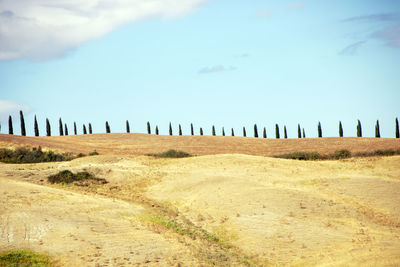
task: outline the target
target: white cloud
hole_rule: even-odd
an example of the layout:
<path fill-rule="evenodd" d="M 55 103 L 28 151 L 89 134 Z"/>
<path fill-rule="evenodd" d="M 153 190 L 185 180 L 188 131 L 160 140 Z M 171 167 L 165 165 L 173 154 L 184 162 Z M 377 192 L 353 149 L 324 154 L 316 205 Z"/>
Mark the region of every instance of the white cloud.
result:
<path fill-rule="evenodd" d="M 270 17 L 270 13 L 269 10 L 265 9 L 259 9 L 254 12 L 253 17 L 257 18 L 261 18 L 266 19 Z"/>
<path fill-rule="evenodd" d="M 232 66 L 228 67 L 226 67 L 222 65 L 216 65 L 212 67 L 206 67 L 199 70 L 199 73 L 202 74 L 214 73 L 218 72 L 231 71 L 236 70 L 236 67 Z"/>
<path fill-rule="evenodd" d="M 351 56 L 356 54 L 357 52 L 361 47 L 363 45 L 367 42 L 365 41 L 360 41 L 355 43 L 354 43 L 347 46 L 343 49 L 341 51 L 339 54 L 342 55 L 349 55 Z"/>
<path fill-rule="evenodd" d="M 83 43 L 100 37 L 122 25 L 151 17 L 170 18 L 184 15 L 194 10 L 208 0 L 55 0 L 0 0 L 0 60 L 23 58 L 38 60 L 43 60 L 60 56 L 75 47 Z"/>
<path fill-rule="evenodd" d="M 307 3 L 305 2 L 295 2 L 297 3 L 293 3 L 287 7 L 292 10 L 297 10 L 305 8 L 307 5 Z"/>
<path fill-rule="evenodd" d="M 27 105 L 19 103 L 6 100 L 0 100 L 0 121 L 3 122 L 7 122 L 10 114 L 13 118 L 13 120 L 15 120 L 14 116 L 19 116 L 19 111 L 21 110 L 25 113 L 23 114 L 30 112 L 31 108 Z"/>
<path fill-rule="evenodd" d="M 386 44 L 390 46 L 400 48 L 400 25 L 399 25 L 392 27 L 388 27 L 382 30 L 375 32 L 372 36 L 373 38 L 377 38 L 382 40 L 385 41 Z"/>

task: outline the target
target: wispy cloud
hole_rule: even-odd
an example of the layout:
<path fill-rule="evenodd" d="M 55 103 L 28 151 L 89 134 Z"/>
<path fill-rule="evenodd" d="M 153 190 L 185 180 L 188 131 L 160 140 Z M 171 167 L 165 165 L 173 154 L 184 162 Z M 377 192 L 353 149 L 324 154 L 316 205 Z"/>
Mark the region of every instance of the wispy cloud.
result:
<path fill-rule="evenodd" d="M 299 10 L 304 8 L 308 5 L 307 4 L 306 2 L 297 2 L 290 4 L 288 7 L 288 9 L 295 10 Z"/>
<path fill-rule="evenodd" d="M 350 56 L 355 55 L 357 52 L 361 47 L 363 45 L 367 42 L 365 41 L 358 41 L 360 42 L 353 43 L 347 46 L 343 49 L 341 50 L 339 54 L 341 55 L 345 55 Z"/>
<path fill-rule="evenodd" d="M 254 18 L 261 18 L 266 19 L 270 17 L 270 11 L 266 9 L 259 9 L 255 11 L 253 15 Z"/>
<path fill-rule="evenodd" d="M 240 54 L 234 55 L 235 58 L 246 58 L 250 57 L 250 54 L 246 53 L 244 53 Z"/>
<path fill-rule="evenodd" d="M 214 65 L 216 66 L 209 67 L 205 67 L 199 70 L 198 73 L 201 74 L 217 73 L 219 72 L 232 71 L 236 70 L 236 67 L 232 66 L 226 67 L 222 65 Z"/>
<path fill-rule="evenodd" d="M 112 1 L 96 0 L 59 0 L 55 1 L 43 0 L 0 0 L 0 60 L 23 58 L 38 60 L 43 60 L 57 57 L 86 42 L 103 36 L 119 26 L 151 17 L 171 18 L 184 15 L 194 10 L 207 0 L 116 0 Z"/>
<path fill-rule="evenodd" d="M 30 111 L 32 109 L 27 105 L 7 100 L 0 100 L 0 121 L 5 122 L 8 120 L 9 115 L 14 116 L 18 115 L 19 111 L 21 110 L 26 113 Z"/>
<path fill-rule="evenodd" d="M 400 25 L 392 27 L 390 27 L 377 31 L 370 36 L 373 38 L 377 38 L 383 40 L 387 45 L 400 48 Z"/>
<path fill-rule="evenodd" d="M 363 21 L 367 22 L 368 21 L 375 22 L 380 21 L 378 22 L 387 21 L 393 21 L 400 20 L 400 14 L 394 13 L 380 13 L 376 14 L 373 14 L 358 16 L 347 18 L 341 21 L 344 22 L 350 22 Z"/>

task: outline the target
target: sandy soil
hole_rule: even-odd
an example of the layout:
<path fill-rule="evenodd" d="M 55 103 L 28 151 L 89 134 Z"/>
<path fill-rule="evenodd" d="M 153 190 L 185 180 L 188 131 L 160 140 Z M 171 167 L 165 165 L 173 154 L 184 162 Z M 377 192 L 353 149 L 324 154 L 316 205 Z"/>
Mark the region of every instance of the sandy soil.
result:
<path fill-rule="evenodd" d="M 67 136 L 37 137 L 27 137 L 12 135 L 0 134 L 0 147 L 33 146 L 39 146 L 57 151 L 65 151 L 75 153 L 83 153 L 87 154 L 95 150 L 102 154 L 125 155 L 145 155 L 151 153 L 159 153 L 171 149 L 181 150 L 196 155 L 223 154 L 241 154 L 265 156 L 273 156 L 293 152 L 305 151 L 310 152 L 318 152 L 322 154 L 329 154 L 342 149 L 347 149 L 353 152 L 372 152 L 379 149 L 384 150 L 391 149 L 396 150 L 400 150 L 400 139 L 390 138 L 316 138 L 294 139 L 282 139 L 242 137 L 202 136 L 162 136 L 142 134 L 102 134 Z"/>
<path fill-rule="evenodd" d="M 81 158 L 69 162 L 30 164 L 0 164 L 0 250 L 15 248 L 26 248 L 48 253 L 56 259 L 56 264 L 66 266 L 122 266 L 139 265 L 170 266 L 245 265 L 246 260 L 256 265 L 295 265 L 306 266 L 321 265 L 332 266 L 345 265 L 400 266 L 400 156 L 350 159 L 339 161 L 304 162 L 235 154 L 221 154 L 179 159 L 158 159 L 142 156 L 104 155 Z M 85 187 L 49 185 L 45 177 L 65 169 L 75 171 L 86 170 L 108 180 L 108 184 Z M 180 232 L 180 228 L 200 232 L 205 231 L 217 237 L 218 241 L 211 241 L 199 234 L 192 235 L 189 231 Z"/>

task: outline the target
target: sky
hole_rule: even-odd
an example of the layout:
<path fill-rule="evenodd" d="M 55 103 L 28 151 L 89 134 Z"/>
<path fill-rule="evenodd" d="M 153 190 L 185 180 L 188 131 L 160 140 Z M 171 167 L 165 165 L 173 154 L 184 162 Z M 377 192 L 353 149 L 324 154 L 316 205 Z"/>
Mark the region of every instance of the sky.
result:
<path fill-rule="evenodd" d="M 212 125 L 220 136 L 222 127 L 229 136 L 231 127 L 239 137 L 244 126 L 248 136 L 253 136 L 253 125 L 257 124 L 260 133 L 265 126 L 269 137 L 275 137 L 275 124 L 287 128 L 289 138 L 297 138 L 297 124 L 304 128 L 307 137 L 316 137 L 318 121 L 322 126 L 323 136 L 338 137 L 338 123 L 342 122 L 345 136 L 356 136 L 357 119 L 362 122 L 363 136 L 374 137 L 375 122 L 379 120 L 382 137 L 395 137 L 395 118 L 400 116 L 400 2 L 396 0 L 275 1 L 259 0 L 71 0 L 0 0 L 0 133 L 8 133 L 8 115 L 13 117 L 15 134 L 20 134 L 19 121 L 19 110 L 23 110 L 28 135 L 33 135 L 33 117 L 37 116 L 41 135 L 45 135 L 45 119 L 50 119 L 53 134 L 57 134 L 59 117 L 71 130 L 75 121 L 78 126 L 78 133 L 82 134 L 82 125 L 92 123 L 94 133 L 105 133 L 105 121 L 109 122 L 112 132 L 125 132 L 125 121 L 129 120 L 131 132 L 145 133 L 147 120 L 153 129 L 157 124 L 161 134 L 168 134 L 168 126 L 171 121 L 176 135 L 178 124 L 182 124 L 183 134 L 190 134 L 190 122 L 194 125 L 196 135 L 203 128 L 205 135 L 211 135 Z"/>

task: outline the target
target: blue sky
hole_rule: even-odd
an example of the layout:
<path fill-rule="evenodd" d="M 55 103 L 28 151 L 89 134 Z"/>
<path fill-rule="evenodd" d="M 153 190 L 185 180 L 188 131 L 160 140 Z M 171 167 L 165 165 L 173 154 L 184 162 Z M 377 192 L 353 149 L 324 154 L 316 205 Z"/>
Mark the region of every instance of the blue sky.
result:
<path fill-rule="evenodd" d="M 47 0 L 0 1 L 0 108 L 1 132 L 6 134 L 8 114 L 13 115 L 15 132 L 19 135 L 19 109 L 24 110 L 28 136 L 33 134 L 33 116 L 37 115 L 42 136 L 46 117 L 51 121 L 53 133 L 57 133 L 59 117 L 68 125 L 71 133 L 74 120 L 78 125 L 78 131 L 82 132 L 82 124 L 91 122 L 95 133 L 105 133 L 105 120 L 109 121 L 112 132 L 125 132 L 125 121 L 129 120 L 133 132 L 146 132 L 146 122 L 150 121 L 153 128 L 158 125 L 162 134 L 168 134 L 168 125 L 171 121 L 177 133 L 178 124 L 182 125 L 184 134 L 189 134 L 190 123 L 194 123 L 196 134 L 201 126 L 207 135 L 211 134 L 212 125 L 216 126 L 218 136 L 223 126 L 228 134 L 233 127 L 237 136 L 241 135 L 243 126 L 247 127 L 248 137 L 253 135 L 253 124 L 257 124 L 260 132 L 263 127 L 267 128 L 268 137 L 275 137 L 275 124 L 287 127 L 289 138 L 297 138 L 297 123 L 305 128 L 307 137 L 317 137 L 317 121 L 321 122 L 324 136 L 338 136 L 338 120 L 343 122 L 345 136 L 355 136 L 357 119 L 361 119 L 364 136 L 374 136 L 375 121 L 379 118 L 382 137 L 394 137 L 394 119 L 400 116 L 400 3 L 396 0 L 275 1 L 213 0 L 119 0 L 115 1 L 85 0 L 58 1 L 51 6 Z"/>

